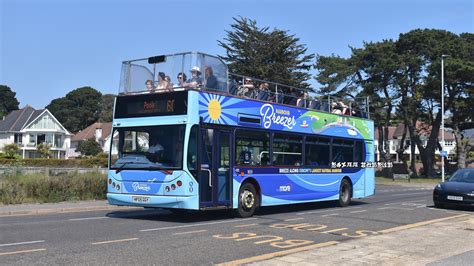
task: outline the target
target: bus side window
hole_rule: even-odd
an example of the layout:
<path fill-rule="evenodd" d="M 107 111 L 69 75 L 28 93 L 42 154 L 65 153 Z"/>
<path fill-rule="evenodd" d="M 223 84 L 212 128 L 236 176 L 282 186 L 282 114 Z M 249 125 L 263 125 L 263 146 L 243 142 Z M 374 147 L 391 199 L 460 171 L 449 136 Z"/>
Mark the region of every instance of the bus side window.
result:
<path fill-rule="evenodd" d="M 261 131 L 245 130 L 237 130 L 235 136 L 235 155 L 236 165 L 260 166 L 265 166 L 270 164 L 269 156 L 270 134 Z"/>

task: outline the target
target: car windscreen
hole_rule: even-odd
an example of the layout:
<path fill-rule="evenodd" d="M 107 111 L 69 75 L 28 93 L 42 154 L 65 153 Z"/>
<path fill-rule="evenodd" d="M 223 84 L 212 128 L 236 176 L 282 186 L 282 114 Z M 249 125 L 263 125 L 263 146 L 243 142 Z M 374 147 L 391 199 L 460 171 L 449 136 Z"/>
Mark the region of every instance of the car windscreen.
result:
<path fill-rule="evenodd" d="M 463 169 L 456 171 L 453 175 L 449 180 L 449 182 L 461 182 L 474 183 L 474 169 Z"/>
<path fill-rule="evenodd" d="M 182 169 L 183 157 L 183 149 L 185 130 L 185 125 L 164 125 L 160 126 L 135 127 L 121 128 L 114 128 L 111 152 L 111 169 Z"/>

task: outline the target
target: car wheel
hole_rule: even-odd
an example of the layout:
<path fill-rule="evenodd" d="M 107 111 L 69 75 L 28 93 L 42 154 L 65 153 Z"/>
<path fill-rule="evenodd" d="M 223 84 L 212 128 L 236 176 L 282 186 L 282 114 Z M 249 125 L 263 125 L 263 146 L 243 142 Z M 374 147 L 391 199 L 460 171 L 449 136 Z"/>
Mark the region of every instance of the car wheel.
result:
<path fill-rule="evenodd" d="M 342 207 L 346 207 L 350 204 L 351 200 L 352 191 L 352 187 L 350 183 L 347 179 L 343 179 L 340 186 L 339 197 L 339 205 Z"/>
<path fill-rule="evenodd" d="M 446 206 L 443 204 L 438 202 L 434 202 L 435 207 L 438 208 L 443 208 Z"/>
<path fill-rule="evenodd" d="M 234 212 L 236 216 L 242 218 L 251 217 L 260 204 L 259 199 L 259 197 L 253 184 L 247 182 L 242 185 L 239 190 L 238 201 L 238 207 L 236 211 Z"/>

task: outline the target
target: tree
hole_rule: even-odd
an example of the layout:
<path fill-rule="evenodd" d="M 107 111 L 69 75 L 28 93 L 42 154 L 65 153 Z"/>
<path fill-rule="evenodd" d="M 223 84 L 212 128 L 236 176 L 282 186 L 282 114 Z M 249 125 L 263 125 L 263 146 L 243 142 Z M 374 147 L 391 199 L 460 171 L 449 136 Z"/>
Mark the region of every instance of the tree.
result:
<path fill-rule="evenodd" d="M 446 73 L 447 95 L 445 103 L 445 109 L 452 113 L 453 128 L 457 132 L 455 124 L 465 126 L 472 112 L 473 105 L 467 102 L 472 101 L 468 94 L 473 90 L 473 58 L 472 34 L 457 35 L 447 31 L 430 29 L 422 30 L 418 29 L 400 35 L 398 40 L 373 43 L 365 43 L 362 49 L 352 49 L 352 56 L 346 59 L 335 56 L 326 57 L 318 56 L 316 67 L 319 71 L 316 78 L 323 86 L 319 92 L 330 94 L 342 94 L 346 93 L 370 95 L 375 101 L 371 110 L 380 134 L 380 145 L 386 146 L 386 131 L 393 118 L 392 110 L 397 111 L 405 125 L 411 140 L 411 149 L 413 154 L 416 146 L 420 152 L 424 170 L 426 176 L 434 176 L 435 151 L 441 147 L 439 143 L 439 131 L 441 123 L 441 103 L 439 63 L 441 54 L 448 54 L 452 56 L 450 65 L 446 66 Z M 416 176 L 415 162 L 413 158 L 411 168 Z M 422 134 L 428 138 L 426 144 L 422 140 Z M 403 140 L 399 149 L 405 148 Z M 458 152 L 463 150 L 458 147 Z"/>
<path fill-rule="evenodd" d="M 13 90 L 9 87 L 5 85 L 0 85 L 0 117 L 6 116 L 8 113 L 14 110 L 18 110 L 19 108 L 19 103 L 17 99 L 16 98 L 16 92 L 12 91 Z"/>
<path fill-rule="evenodd" d="M 5 158 L 10 159 L 15 159 L 18 155 L 18 151 L 19 153 L 20 149 L 18 145 L 14 143 L 10 144 L 4 145 L 3 149 L 5 156 Z"/>
<path fill-rule="evenodd" d="M 113 116 L 113 110 L 115 98 L 115 95 L 111 94 L 106 94 L 102 95 L 101 103 L 100 107 L 101 109 L 98 121 L 102 123 L 111 122 L 112 122 Z"/>
<path fill-rule="evenodd" d="M 51 152 L 50 151 L 51 145 L 46 143 L 42 143 L 38 144 L 36 148 L 37 148 L 38 154 L 39 152 L 42 158 L 48 158 L 48 160 L 51 156 Z"/>
<path fill-rule="evenodd" d="M 102 152 L 102 149 L 99 143 L 95 141 L 96 140 L 92 138 L 87 140 L 86 140 L 79 143 L 76 149 L 76 152 L 80 152 L 82 155 L 89 156 L 94 156 Z"/>
<path fill-rule="evenodd" d="M 82 129 L 83 129 L 97 121 L 99 117 L 101 109 L 102 94 L 96 90 L 90 87 L 81 87 L 70 92 L 64 97 L 55 99 L 46 107 L 61 123 L 65 127 L 72 132 L 77 132 Z"/>
<path fill-rule="evenodd" d="M 314 54 L 307 54 L 307 50 L 306 45 L 299 43 L 300 39 L 291 34 L 287 31 L 276 29 L 271 30 L 267 27 L 259 28 L 255 20 L 239 17 L 241 18 L 233 18 L 235 23 L 231 25 L 232 30 L 226 30 L 227 35 L 223 41 L 218 41 L 218 44 L 226 50 L 226 55 L 220 57 L 229 64 L 229 72 L 249 76 L 302 88 L 310 88 L 307 82 L 311 77 L 308 72 L 312 66 L 311 62 L 314 58 Z"/>

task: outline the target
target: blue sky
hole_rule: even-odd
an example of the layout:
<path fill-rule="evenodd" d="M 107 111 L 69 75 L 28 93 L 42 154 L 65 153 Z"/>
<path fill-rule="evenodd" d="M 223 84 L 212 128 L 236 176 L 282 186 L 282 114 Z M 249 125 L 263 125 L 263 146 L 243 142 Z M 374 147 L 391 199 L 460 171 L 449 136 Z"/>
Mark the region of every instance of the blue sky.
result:
<path fill-rule="evenodd" d="M 351 55 L 348 46 L 360 47 L 364 41 L 378 41 L 391 38 L 396 39 L 398 35 L 416 28 L 433 28 L 449 30 L 455 33 L 474 32 L 474 5 L 472 0 L 441 0 L 345 1 L 340 0 L 308 1 L 289 0 L 285 1 L 196 1 L 94 0 L 0 0 L 0 84 L 8 85 L 16 92 L 21 107 L 29 104 L 36 108 L 42 108 L 55 98 L 64 96 L 68 92 L 78 87 L 90 86 L 104 93 L 118 93 L 121 62 L 127 59 L 141 58 L 161 54 L 188 51 L 200 51 L 211 54 L 225 54 L 217 42 L 225 37 L 225 30 L 229 30 L 234 17 L 242 16 L 255 19 L 259 25 L 288 30 L 306 44 L 309 52 L 324 55 L 337 54 L 343 56 Z"/>

